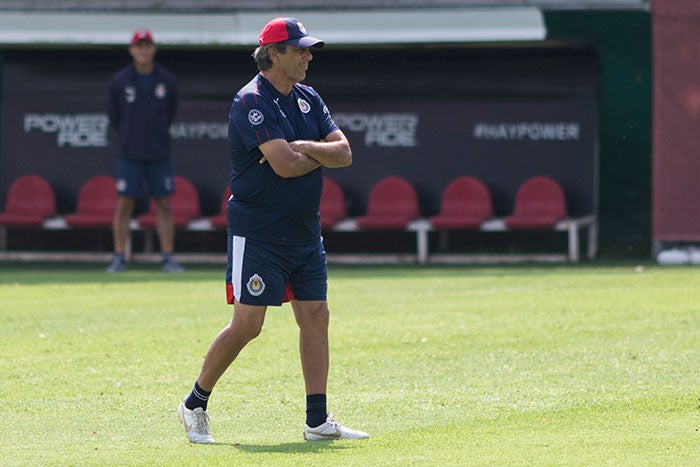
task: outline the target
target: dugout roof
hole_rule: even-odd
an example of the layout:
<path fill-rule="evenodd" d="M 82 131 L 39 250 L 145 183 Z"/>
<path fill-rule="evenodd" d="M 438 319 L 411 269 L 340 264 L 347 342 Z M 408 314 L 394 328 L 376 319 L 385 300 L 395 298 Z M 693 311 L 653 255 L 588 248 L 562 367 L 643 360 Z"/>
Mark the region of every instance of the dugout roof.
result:
<path fill-rule="evenodd" d="M 542 12 L 536 8 L 504 9 L 458 9 L 378 11 L 374 10 L 330 11 L 295 10 L 253 11 L 189 15 L 170 13 L 146 14 L 135 13 L 55 12 L 6 12 L 0 15 L 0 46 L 55 46 L 70 47 L 116 45 L 127 45 L 133 30 L 140 28 L 152 29 L 158 46 L 197 47 L 240 46 L 250 47 L 257 45 L 259 31 L 274 16 L 281 15 L 299 17 L 314 35 L 333 45 L 483 42 L 504 41 L 539 41 L 545 39 L 546 33 Z"/>
<path fill-rule="evenodd" d="M 248 10 L 266 11 L 283 9 L 324 10 L 417 8 L 453 8 L 457 7 L 484 8 L 533 7 L 551 9 L 640 9 L 648 9 L 651 0 L 384 0 L 380 1 L 372 0 L 200 0 L 102 0 L 98 2 L 90 0 L 0 0 L 0 10 L 85 12 L 90 11 L 107 12 L 112 11 L 135 12 L 231 12 Z"/>
<path fill-rule="evenodd" d="M 375 0 L 221 0 L 101 0 L 0 0 L 0 46 L 54 46 L 71 48 L 85 46 L 124 45 L 135 28 L 150 28 L 156 33 L 156 42 L 162 46 L 186 47 L 255 46 L 260 28 L 274 15 L 297 16 L 307 24 L 314 34 L 334 45 L 432 43 L 498 42 L 542 41 L 547 36 L 542 11 L 548 9 L 648 9 L 649 0 L 386 0 L 379 2 Z"/>

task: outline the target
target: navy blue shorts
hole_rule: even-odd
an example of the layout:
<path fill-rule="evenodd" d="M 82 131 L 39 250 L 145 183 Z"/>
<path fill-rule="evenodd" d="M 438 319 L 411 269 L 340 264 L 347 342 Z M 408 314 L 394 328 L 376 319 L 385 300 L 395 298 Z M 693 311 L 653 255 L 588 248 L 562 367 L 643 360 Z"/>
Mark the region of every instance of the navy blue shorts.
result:
<path fill-rule="evenodd" d="M 117 193 L 122 196 L 137 198 L 142 197 L 145 191 L 149 197 L 157 197 L 168 196 L 174 193 L 174 186 L 172 165 L 170 161 L 135 161 L 122 158 L 117 158 Z"/>
<path fill-rule="evenodd" d="M 278 306 L 289 299 L 309 301 L 325 301 L 327 297 L 327 271 L 326 254 L 321 237 L 316 245 L 293 248 L 259 242 L 246 238 L 228 234 L 228 256 L 226 277 L 227 297 L 230 304 L 234 295 L 237 302 L 244 304 L 258 306 Z"/>

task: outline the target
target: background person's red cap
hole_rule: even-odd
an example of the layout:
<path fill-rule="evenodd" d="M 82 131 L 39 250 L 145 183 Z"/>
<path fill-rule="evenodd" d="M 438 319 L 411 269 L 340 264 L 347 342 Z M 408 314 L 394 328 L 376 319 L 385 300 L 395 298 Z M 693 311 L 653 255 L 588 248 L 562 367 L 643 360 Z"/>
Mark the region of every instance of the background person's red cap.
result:
<path fill-rule="evenodd" d="M 320 48 L 326 44 L 322 40 L 309 36 L 305 28 L 301 22 L 295 18 L 289 17 L 278 17 L 269 22 L 263 29 L 259 36 L 259 45 L 265 45 L 273 43 L 284 43 L 303 48 L 314 47 Z"/>
<path fill-rule="evenodd" d="M 142 41 L 146 41 L 154 44 L 154 41 L 151 34 L 148 30 L 144 29 L 140 29 L 135 31 L 132 37 L 131 45 L 135 45 Z"/>

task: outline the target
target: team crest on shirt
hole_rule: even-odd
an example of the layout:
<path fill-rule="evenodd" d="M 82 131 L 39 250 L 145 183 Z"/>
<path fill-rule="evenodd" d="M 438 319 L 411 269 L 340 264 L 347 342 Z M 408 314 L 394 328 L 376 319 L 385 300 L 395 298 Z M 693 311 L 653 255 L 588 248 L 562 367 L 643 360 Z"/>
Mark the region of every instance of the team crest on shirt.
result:
<path fill-rule="evenodd" d="M 133 86 L 128 86 L 124 88 L 124 91 L 125 99 L 127 103 L 131 103 L 135 102 L 136 96 L 136 90 Z"/>
<path fill-rule="evenodd" d="M 262 112 L 257 109 L 251 109 L 248 114 L 248 118 L 249 122 L 253 125 L 259 125 L 263 123 L 264 119 Z"/>
<path fill-rule="evenodd" d="M 246 286 L 249 293 L 253 296 L 259 296 L 264 292 L 266 285 L 261 277 L 257 274 L 253 274 L 249 279 Z"/>
<path fill-rule="evenodd" d="M 305 114 L 310 111 L 311 107 L 308 102 L 301 98 L 300 97 L 297 101 L 300 111 Z"/>
<path fill-rule="evenodd" d="M 154 95 L 159 99 L 163 99 L 167 95 L 167 91 L 166 87 L 164 83 L 158 83 L 156 86 Z"/>

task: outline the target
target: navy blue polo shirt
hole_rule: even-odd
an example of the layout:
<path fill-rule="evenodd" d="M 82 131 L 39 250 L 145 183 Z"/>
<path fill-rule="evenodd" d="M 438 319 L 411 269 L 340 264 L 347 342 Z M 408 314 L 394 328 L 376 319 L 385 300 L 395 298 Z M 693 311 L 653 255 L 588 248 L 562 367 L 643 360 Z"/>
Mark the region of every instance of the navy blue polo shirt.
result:
<path fill-rule="evenodd" d="M 137 73 L 133 63 L 116 72 L 109 85 L 108 112 L 111 127 L 118 132 L 120 157 L 136 161 L 164 161 L 170 159 L 170 135 L 169 130 L 175 114 L 177 105 L 177 86 L 175 78 L 168 70 L 156 64 L 153 73 L 145 78 Z"/>
<path fill-rule="evenodd" d="M 320 167 L 302 176 L 294 178 L 283 178 L 277 175 L 268 163 L 262 164 L 258 162 L 262 155 L 258 145 L 274 139 L 319 141 L 338 128 L 321 98 L 313 88 L 300 84 L 294 84 L 289 95 L 282 94 L 259 73 L 237 93 L 230 108 L 228 137 L 231 163 L 231 189 L 233 196 L 229 209 L 230 223 L 230 232 L 235 235 L 272 243 L 292 246 L 318 243 L 320 237 L 319 208 L 323 182 L 322 171 Z"/>

